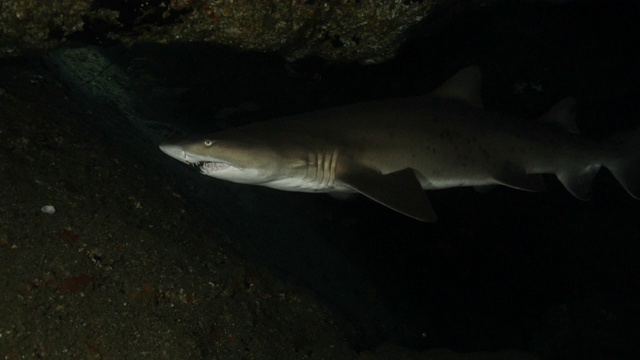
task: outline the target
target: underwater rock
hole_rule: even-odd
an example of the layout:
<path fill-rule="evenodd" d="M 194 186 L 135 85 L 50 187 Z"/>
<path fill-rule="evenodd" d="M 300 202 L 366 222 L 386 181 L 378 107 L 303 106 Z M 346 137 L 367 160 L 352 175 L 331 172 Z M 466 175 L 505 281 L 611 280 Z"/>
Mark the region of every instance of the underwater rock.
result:
<path fill-rule="evenodd" d="M 262 51 L 278 51 L 290 60 L 314 55 L 333 60 L 378 63 L 392 58 L 403 41 L 417 24 L 431 12 L 434 5 L 447 2 L 432 0 L 394 0 L 344 1 L 338 2 L 303 0 L 297 1 L 279 1 L 241 2 L 229 0 L 158 0 L 141 2 L 133 1 L 73 0 L 26 2 L 18 0 L 4 0 L 0 6 L 0 57 L 19 55 L 29 50 L 51 49 L 70 39 L 98 45 L 119 40 L 126 43 L 143 42 L 169 43 L 201 41 L 227 45 L 242 49 Z M 445 6 L 458 6 L 462 9 L 477 2 L 460 3 L 455 1 Z"/>

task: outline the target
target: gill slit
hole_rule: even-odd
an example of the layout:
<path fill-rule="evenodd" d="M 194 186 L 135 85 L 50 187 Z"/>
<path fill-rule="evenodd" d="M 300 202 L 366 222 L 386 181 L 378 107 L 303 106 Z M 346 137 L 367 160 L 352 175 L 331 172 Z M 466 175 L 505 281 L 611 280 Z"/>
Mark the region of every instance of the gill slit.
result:
<path fill-rule="evenodd" d="M 308 162 L 310 166 L 307 167 L 307 171 L 305 179 L 323 188 L 332 187 L 335 183 L 337 163 L 338 161 L 338 151 L 335 149 L 328 151 L 317 151 L 308 153 Z"/>
<path fill-rule="evenodd" d="M 333 149 L 331 154 L 331 158 L 329 172 L 329 184 L 332 188 L 333 187 L 335 183 L 336 173 L 338 158 L 338 151 L 337 149 Z"/>
<path fill-rule="evenodd" d="M 321 171 L 321 176 L 320 185 L 324 188 L 329 188 L 334 185 L 338 154 L 337 150 L 334 149 L 329 151 L 321 152 L 322 159 L 319 161 L 318 166 L 319 171 Z"/>

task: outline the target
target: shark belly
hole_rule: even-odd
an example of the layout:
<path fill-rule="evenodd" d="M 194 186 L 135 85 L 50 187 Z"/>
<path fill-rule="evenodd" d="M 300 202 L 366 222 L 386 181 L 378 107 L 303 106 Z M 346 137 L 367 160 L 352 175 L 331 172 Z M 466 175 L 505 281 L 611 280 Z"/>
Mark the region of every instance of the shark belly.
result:
<path fill-rule="evenodd" d="M 338 182 L 331 184 L 321 183 L 307 180 L 307 179 L 296 177 L 292 177 L 286 178 L 263 183 L 262 185 L 271 188 L 284 191 L 319 193 L 330 193 L 355 192 L 354 190 Z"/>

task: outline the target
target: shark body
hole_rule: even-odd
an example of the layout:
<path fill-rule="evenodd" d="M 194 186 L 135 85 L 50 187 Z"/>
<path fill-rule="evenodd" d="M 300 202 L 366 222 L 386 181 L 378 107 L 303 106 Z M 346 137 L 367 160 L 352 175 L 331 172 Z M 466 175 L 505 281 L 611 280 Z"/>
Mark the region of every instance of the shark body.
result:
<path fill-rule="evenodd" d="M 186 164 L 197 164 L 203 174 L 233 182 L 265 186 L 282 190 L 304 192 L 358 192 L 392 209 L 421 221 L 436 221 L 436 216 L 424 190 L 469 186 L 503 185 L 527 191 L 542 191 L 545 187 L 542 174 L 555 174 L 563 185 L 578 199 L 588 199 L 591 183 L 601 166 L 606 166 L 631 196 L 640 198 L 640 157 L 625 157 L 625 144 L 600 144 L 580 136 L 574 122 L 575 102 L 571 97 L 563 100 L 537 121 L 524 121 L 483 111 L 480 95 L 481 74 L 478 67 L 472 66 L 459 72 L 434 91 L 426 95 L 362 103 L 296 115 L 249 125 L 199 137 L 162 144 L 160 150 Z"/>

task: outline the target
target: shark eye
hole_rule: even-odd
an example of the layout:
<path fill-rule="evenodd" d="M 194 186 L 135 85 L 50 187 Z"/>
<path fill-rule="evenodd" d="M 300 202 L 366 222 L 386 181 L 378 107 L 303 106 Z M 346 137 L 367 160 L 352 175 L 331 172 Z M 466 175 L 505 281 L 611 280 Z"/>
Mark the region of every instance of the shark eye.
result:
<path fill-rule="evenodd" d="M 211 140 L 206 140 L 203 142 L 206 147 L 210 147 L 213 143 L 213 141 Z"/>

